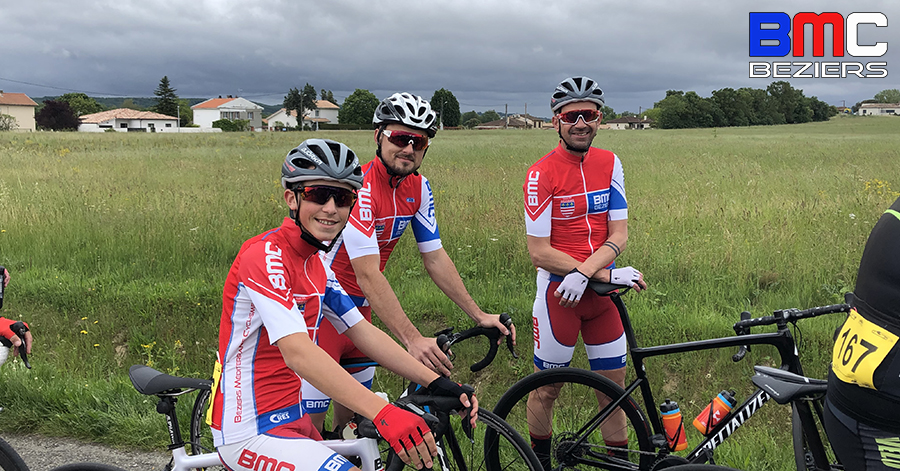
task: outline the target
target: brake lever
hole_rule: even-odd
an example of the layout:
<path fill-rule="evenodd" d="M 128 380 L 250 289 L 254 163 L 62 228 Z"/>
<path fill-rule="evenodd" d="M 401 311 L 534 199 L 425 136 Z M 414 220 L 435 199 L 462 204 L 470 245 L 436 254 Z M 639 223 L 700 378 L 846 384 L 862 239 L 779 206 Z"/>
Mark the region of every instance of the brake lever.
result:
<path fill-rule="evenodd" d="M 738 362 L 742 360 L 751 349 L 749 345 L 743 345 L 739 347 L 738 352 L 732 356 L 733 362 Z M 750 327 L 742 327 L 740 328 L 734 328 L 737 336 L 750 334 Z M 743 311 L 740 316 L 742 321 L 748 320 L 752 317 L 750 312 L 747 311 Z"/>

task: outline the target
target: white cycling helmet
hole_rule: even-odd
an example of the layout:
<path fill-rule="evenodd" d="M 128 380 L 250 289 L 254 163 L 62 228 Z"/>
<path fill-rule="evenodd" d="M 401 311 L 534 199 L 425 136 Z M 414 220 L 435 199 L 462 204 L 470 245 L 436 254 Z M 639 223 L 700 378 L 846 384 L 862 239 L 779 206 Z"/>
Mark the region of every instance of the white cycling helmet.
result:
<path fill-rule="evenodd" d="M 394 123 L 400 124 L 426 132 L 432 139 L 436 133 L 436 115 L 428 101 L 411 93 L 403 93 L 396 93 L 385 99 L 376 108 L 373 118 L 373 124 L 376 129 L 387 124 Z"/>
<path fill-rule="evenodd" d="M 583 76 L 576 76 L 564 80 L 557 86 L 552 95 L 550 102 L 551 110 L 555 113 L 561 108 L 567 104 L 573 102 L 586 101 L 595 103 L 602 108 L 605 104 L 603 92 L 594 80 Z"/>

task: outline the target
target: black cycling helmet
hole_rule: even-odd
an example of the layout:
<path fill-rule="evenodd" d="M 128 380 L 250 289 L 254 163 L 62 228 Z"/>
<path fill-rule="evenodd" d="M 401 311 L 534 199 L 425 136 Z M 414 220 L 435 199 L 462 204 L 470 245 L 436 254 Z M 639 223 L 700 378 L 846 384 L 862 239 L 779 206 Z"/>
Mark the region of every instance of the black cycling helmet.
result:
<path fill-rule="evenodd" d="M 373 118 L 374 129 L 378 129 L 390 123 L 400 124 L 426 132 L 430 138 L 436 137 L 437 123 L 436 115 L 427 101 L 420 97 L 409 93 L 395 93 L 381 102 L 376 109 Z"/>
<path fill-rule="evenodd" d="M 285 189 L 293 187 L 295 183 L 313 180 L 328 180 L 347 183 L 355 189 L 360 189 L 363 181 L 363 176 L 358 157 L 350 148 L 343 144 L 335 141 L 324 139 L 308 139 L 290 151 L 287 155 L 282 167 L 282 184 Z"/>
<path fill-rule="evenodd" d="M 605 104 L 603 92 L 594 80 L 583 76 L 576 76 L 564 80 L 557 86 L 552 95 L 550 102 L 551 109 L 554 114 L 561 108 L 567 104 L 572 102 L 587 101 L 596 103 L 601 109 Z"/>

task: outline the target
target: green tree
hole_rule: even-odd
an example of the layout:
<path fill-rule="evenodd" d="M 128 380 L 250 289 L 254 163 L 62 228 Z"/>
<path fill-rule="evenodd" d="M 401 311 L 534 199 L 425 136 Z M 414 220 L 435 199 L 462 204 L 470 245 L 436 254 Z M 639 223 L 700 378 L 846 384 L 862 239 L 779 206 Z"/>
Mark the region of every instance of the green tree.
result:
<path fill-rule="evenodd" d="M 234 132 L 249 131 L 249 120 L 235 119 L 237 120 L 225 119 L 220 119 L 212 122 L 212 127 L 222 129 L 223 132 Z"/>
<path fill-rule="evenodd" d="M 900 103 L 900 90 L 896 89 L 887 89 L 879 92 L 875 94 L 874 98 L 877 103 Z"/>
<path fill-rule="evenodd" d="M 777 81 L 771 83 L 766 90 L 773 101 L 773 105 L 778 112 L 783 115 L 785 123 L 791 124 L 809 122 L 812 118 L 812 111 L 807 105 L 807 101 L 803 95 L 801 90 L 795 89 L 786 81 Z"/>
<path fill-rule="evenodd" d="M 464 127 L 471 129 L 481 124 L 481 122 L 476 116 L 465 121 L 464 122 Z"/>
<path fill-rule="evenodd" d="M 4 114 L 0 114 L 0 131 L 10 131 L 16 129 L 18 126 L 14 117 L 10 115 Z"/>
<path fill-rule="evenodd" d="M 291 88 L 288 93 L 284 98 L 283 102 L 283 106 L 285 109 L 288 116 L 290 116 L 292 111 L 298 116 L 302 116 L 300 111 L 303 109 L 302 98 L 299 89 L 295 88 Z M 298 122 L 299 125 L 299 119 Z"/>
<path fill-rule="evenodd" d="M 192 121 L 193 117 L 193 112 L 187 99 L 178 99 L 178 114 L 180 121 L 178 126 L 183 127 L 189 126 Z"/>
<path fill-rule="evenodd" d="M 161 79 L 157 89 L 153 92 L 156 97 L 156 104 L 151 108 L 154 112 L 168 116 L 174 117 L 178 116 L 179 110 L 179 106 L 178 97 L 176 93 L 177 90 L 171 87 L 168 77 L 165 76 Z"/>
<path fill-rule="evenodd" d="M 36 125 L 42 129 L 58 131 L 75 131 L 81 122 L 67 102 L 51 100 L 46 100 L 41 110 L 36 113 L 35 118 Z"/>
<path fill-rule="evenodd" d="M 326 101 L 328 101 L 336 105 L 338 105 L 338 104 L 331 90 L 327 90 L 323 89 L 321 89 L 321 100 Z"/>
<path fill-rule="evenodd" d="M 469 111 L 462 114 L 460 120 L 460 122 L 465 123 L 464 126 L 469 127 L 467 123 L 472 119 L 474 119 L 479 120 L 479 124 L 481 122 L 477 113 L 473 110 L 474 111 Z"/>
<path fill-rule="evenodd" d="M 307 82 L 302 91 L 296 88 L 290 88 L 288 95 L 284 97 L 283 105 L 289 115 L 292 111 L 296 111 L 297 121 L 297 130 L 303 129 L 302 122 L 308 111 L 313 110 L 317 108 L 316 102 L 317 94 L 315 88 Z"/>
<path fill-rule="evenodd" d="M 609 120 L 615 119 L 620 116 L 615 113 L 614 109 L 605 105 L 601 107 L 601 112 L 603 116 L 602 122 L 605 123 Z"/>
<path fill-rule="evenodd" d="M 370 125 L 376 109 L 380 102 L 374 94 L 365 89 L 356 89 L 351 95 L 346 98 L 338 113 L 338 121 L 340 124 L 365 125 Z"/>
<path fill-rule="evenodd" d="M 481 123 L 485 123 L 502 119 L 500 116 L 495 110 L 489 110 L 481 115 Z"/>
<path fill-rule="evenodd" d="M 133 102 L 135 101 L 131 98 L 125 98 L 121 104 L 121 108 L 125 108 L 135 110 L 140 110 L 140 107 Z"/>
<path fill-rule="evenodd" d="M 83 93 L 68 93 L 57 98 L 57 101 L 65 102 L 69 104 L 69 106 L 76 116 L 81 116 L 100 112 L 104 111 L 104 107 L 98 103 L 95 99 L 90 97 Z"/>
<path fill-rule="evenodd" d="M 431 107 L 439 116 L 439 122 L 446 126 L 454 127 L 459 126 L 461 115 L 458 102 L 453 93 L 448 90 L 442 88 L 439 90 L 435 91 L 430 101 Z"/>

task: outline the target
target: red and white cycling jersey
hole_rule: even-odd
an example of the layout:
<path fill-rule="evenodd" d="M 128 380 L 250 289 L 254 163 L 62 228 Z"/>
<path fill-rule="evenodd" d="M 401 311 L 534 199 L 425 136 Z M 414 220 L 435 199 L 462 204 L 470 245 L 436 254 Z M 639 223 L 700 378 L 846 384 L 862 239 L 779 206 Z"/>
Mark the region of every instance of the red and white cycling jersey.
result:
<path fill-rule="evenodd" d="M 222 366 L 213 401 L 212 427 L 216 446 L 233 443 L 259 435 L 278 426 L 298 420 L 301 416 L 300 395 L 301 379 L 286 365 L 279 349 L 274 345 L 279 339 L 295 333 L 307 334 L 304 312 L 319 315 L 324 304 L 330 308 L 328 318 L 338 332 L 343 332 L 363 318 L 328 268 L 324 266 L 317 250 L 301 239 L 301 231 L 292 219 L 286 218 L 281 226 L 252 238 L 243 244 L 228 274 L 223 293 L 223 309 L 220 324 L 219 349 Z"/>
<path fill-rule="evenodd" d="M 391 177 L 380 159 L 376 158 L 362 167 L 365 175 L 363 185 L 358 194 L 358 201 L 351 213 L 349 221 L 334 249 L 326 255 L 326 262 L 336 274 L 340 283 L 350 295 L 361 298 L 365 295 L 359 287 L 350 260 L 361 256 L 380 254 L 380 270 L 384 271 L 386 263 L 399 239 L 408 226 L 412 226 L 420 253 L 427 253 L 442 247 L 435 213 L 433 195 L 428 179 L 418 174 L 412 174 L 403 179 L 395 189 L 390 186 Z"/>
<path fill-rule="evenodd" d="M 550 237 L 551 246 L 582 262 L 602 246 L 608 237 L 608 220 L 627 220 L 627 204 L 625 196 L 623 170 L 619 158 L 612 152 L 592 147 L 584 157 L 570 153 L 561 144 L 530 167 L 524 186 L 526 234 L 535 237 Z"/>

